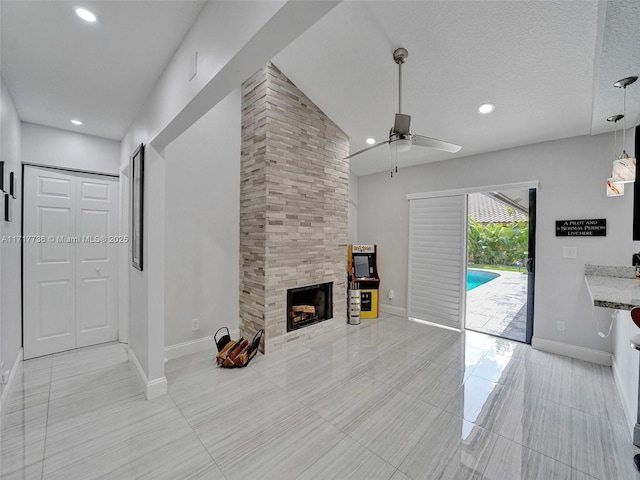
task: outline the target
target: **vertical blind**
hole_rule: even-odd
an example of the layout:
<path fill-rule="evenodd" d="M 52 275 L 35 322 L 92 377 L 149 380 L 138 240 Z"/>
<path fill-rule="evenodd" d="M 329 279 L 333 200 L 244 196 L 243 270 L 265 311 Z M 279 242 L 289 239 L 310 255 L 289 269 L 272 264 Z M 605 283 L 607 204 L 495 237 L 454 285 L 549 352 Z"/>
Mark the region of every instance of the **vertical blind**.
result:
<path fill-rule="evenodd" d="M 410 200 L 408 304 L 408 317 L 414 318 L 453 328 L 460 329 L 464 312 L 465 291 L 466 287 L 465 270 L 467 211 L 466 194 L 440 197 L 414 199 Z"/>

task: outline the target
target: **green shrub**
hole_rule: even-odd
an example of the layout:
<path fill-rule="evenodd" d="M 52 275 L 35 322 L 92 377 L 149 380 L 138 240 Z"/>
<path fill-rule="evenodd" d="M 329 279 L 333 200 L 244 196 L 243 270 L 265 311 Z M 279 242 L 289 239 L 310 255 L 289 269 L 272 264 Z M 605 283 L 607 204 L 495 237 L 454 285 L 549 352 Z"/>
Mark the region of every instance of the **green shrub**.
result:
<path fill-rule="evenodd" d="M 528 248 L 528 237 L 529 231 L 528 222 L 524 221 L 505 223 L 491 223 L 484 225 L 474 219 L 469 218 L 468 225 L 468 236 L 467 247 L 468 263 L 495 265 L 511 265 L 525 261 Z"/>

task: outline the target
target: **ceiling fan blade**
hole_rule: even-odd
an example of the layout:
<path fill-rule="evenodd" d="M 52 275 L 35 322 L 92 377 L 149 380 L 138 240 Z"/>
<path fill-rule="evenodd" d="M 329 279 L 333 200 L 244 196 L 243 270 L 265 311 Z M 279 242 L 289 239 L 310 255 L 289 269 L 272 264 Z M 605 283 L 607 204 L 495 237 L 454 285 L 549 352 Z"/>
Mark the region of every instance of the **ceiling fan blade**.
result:
<path fill-rule="evenodd" d="M 344 159 L 348 159 L 360 154 L 376 148 L 380 146 L 385 145 L 390 143 L 388 139 L 387 141 L 380 142 L 370 147 L 368 147 L 364 149 L 354 153 L 346 157 L 344 157 Z"/>
<path fill-rule="evenodd" d="M 432 138 L 420 135 L 413 134 L 411 137 L 413 146 L 414 145 L 433 148 L 441 150 L 452 153 L 455 153 L 461 150 L 462 147 L 454 144 Z"/>

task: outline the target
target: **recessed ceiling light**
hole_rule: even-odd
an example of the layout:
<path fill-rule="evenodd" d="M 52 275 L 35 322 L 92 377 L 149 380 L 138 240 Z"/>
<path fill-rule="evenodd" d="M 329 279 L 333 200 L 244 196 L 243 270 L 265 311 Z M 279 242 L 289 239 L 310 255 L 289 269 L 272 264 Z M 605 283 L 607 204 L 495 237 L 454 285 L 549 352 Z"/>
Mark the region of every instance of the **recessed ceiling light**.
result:
<path fill-rule="evenodd" d="M 73 119 L 72 121 L 71 119 L 71 123 L 75 125 L 83 125 L 83 122 L 79 121 L 80 120 Z"/>
<path fill-rule="evenodd" d="M 478 107 L 478 112 L 483 114 L 487 114 L 493 112 L 495 108 L 494 104 L 488 103 L 484 103 Z"/>
<path fill-rule="evenodd" d="M 76 14 L 82 19 L 86 21 L 91 23 L 96 22 L 97 18 L 95 14 L 92 12 L 84 8 L 80 7 L 79 7 L 75 9 Z"/>
<path fill-rule="evenodd" d="M 375 139 L 370 137 L 366 139 L 366 143 L 370 145 L 372 145 L 376 143 Z"/>

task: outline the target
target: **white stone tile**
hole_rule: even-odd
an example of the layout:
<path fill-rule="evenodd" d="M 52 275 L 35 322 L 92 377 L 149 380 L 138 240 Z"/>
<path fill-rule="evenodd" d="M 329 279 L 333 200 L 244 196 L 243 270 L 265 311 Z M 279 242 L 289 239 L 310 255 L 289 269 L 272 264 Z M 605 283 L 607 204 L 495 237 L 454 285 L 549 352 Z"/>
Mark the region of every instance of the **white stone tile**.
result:
<path fill-rule="evenodd" d="M 410 450 L 419 442 L 442 412 L 442 410 L 402 392 L 398 391 L 385 402 L 378 405 L 369 412 L 366 421 L 360 423 L 348 434 L 353 438 L 388 462 L 397 467 L 402 461 Z"/>
<path fill-rule="evenodd" d="M 571 409 L 536 396 L 530 395 L 509 387 L 505 387 L 510 397 L 508 410 L 502 420 L 501 435 L 537 452 L 550 457 L 564 464 L 571 465 L 572 446 L 574 438 L 579 443 L 582 439 L 572 431 Z"/>
<path fill-rule="evenodd" d="M 225 480 L 256 478 L 284 480 L 291 478 L 340 478 L 339 471 L 355 478 L 404 480 L 433 479 L 543 479 L 599 480 L 640 478 L 633 468 L 634 449 L 625 423 L 620 418 L 621 407 L 610 369 L 531 349 L 514 342 L 441 330 L 386 314 L 362 328 L 348 328 L 284 346 L 282 350 L 257 358 L 245 369 L 224 370 L 215 365 L 215 349 L 168 361 L 166 369 L 170 395 L 149 402 L 144 399 L 136 372 L 124 358 L 124 346 L 115 343 L 22 362 L 0 420 L 0 474 L 3 479 L 178 478 Z"/>
<path fill-rule="evenodd" d="M 446 405 L 445 410 L 472 423 L 494 432 L 499 433 L 512 399 L 506 387 L 482 378 L 471 375 L 455 393 Z"/>
<path fill-rule="evenodd" d="M 338 429 L 314 413 L 299 410 L 284 417 L 277 423 L 264 430 L 257 430 L 251 435 L 246 436 L 242 444 L 221 455 L 213 454 L 215 461 L 228 480 L 243 480 L 247 478 L 271 478 L 276 479 L 295 478 L 326 454 L 346 436 Z"/>
<path fill-rule="evenodd" d="M 97 411 L 92 416 L 92 421 L 88 421 L 89 415 L 84 415 L 59 422 L 47 429 L 47 439 L 44 463 L 44 478 L 53 479 L 84 478 L 98 478 L 103 473 L 118 469 L 193 432 L 170 398 L 166 396 L 152 401 L 141 399 L 133 400 L 126 404 Z"/>
<path fill-rule="evenodd" d="M 638 453 L 629 440 L 628 430 L 625 426 L 614 424 L 604 419 L 575 410 L 572 411 L 572 428 L 573 436 L 580 440 L 573 446 L 572 455 L 572 467 L 602 480 L 627 479 L 640 479 L 640 474 L 636 471 L 633 460 L 633 456 Z"/>
<path fill-rule="evenodd" d="M 450 402 L 453 396 L 462 384 L 465 378 L 465 373 L 460 370 L 448 367 L 438 363 L 430 363 L 421 368 L 412 376 L 398 387 L 404 392 L 440 408 L 445 408 Z"/>
<path fill-rule="evenodd" d="M 195 434 L 190 433 L 185 436 L 130 461 L 109 472 L 106 477 L 115 479 L 146 480 L 169 480 L 193 478 L 216 480 L 225 480 L 225 477 L 213 461 L 205 448 Z"/>
<path fill-rule="evenodd" d="M 498 436 L 469 422 L 465 421 L 444 411 L 432 425 L 420 441 L 408 454 L 399 466 L 399 470 L 415 480 L 428 480 L 436 478 L 446 480 L 480 479 L 487 465 L 492 450 Z"/>
<path fill-rule="evenodd" d="M 295 480 L 341 480 L 345 479 L 354 480 L 389 480 L 396 473 L 396 468 L 379 457 L 372 452 L 350 438 L 346 437 L 339 443 L 301 474 Z"/>
<path fill-rule="evenodd" d="M 483 476 L 483 480 L 568 480 L 572 480 L 572 472 L 569 466 L 545 456 L 503 437 L 498 437 L 492 452 L 486 469 Z"/>

